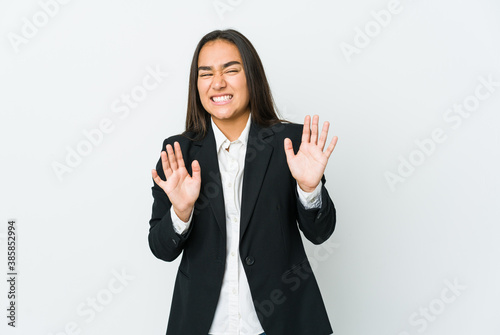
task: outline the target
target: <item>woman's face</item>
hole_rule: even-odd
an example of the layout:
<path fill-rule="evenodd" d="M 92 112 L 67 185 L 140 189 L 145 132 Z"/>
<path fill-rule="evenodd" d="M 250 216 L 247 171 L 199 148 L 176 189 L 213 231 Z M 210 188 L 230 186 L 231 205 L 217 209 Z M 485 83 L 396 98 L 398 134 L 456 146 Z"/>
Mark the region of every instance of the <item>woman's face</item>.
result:
<path fill-rule="evenodd" d="M 224 40 L 215 40 L 205 44 L 200 51 L 198 63 L 198 77 L 197 86 L 202 105 L 209 114 L 211 114 L 215 122 L 237 121 L 242 118 L 247 119 L 250 112 L 249 103 L 249 95 L 246 78 L 240 53 L 237 47 L 233 44 Z"/>

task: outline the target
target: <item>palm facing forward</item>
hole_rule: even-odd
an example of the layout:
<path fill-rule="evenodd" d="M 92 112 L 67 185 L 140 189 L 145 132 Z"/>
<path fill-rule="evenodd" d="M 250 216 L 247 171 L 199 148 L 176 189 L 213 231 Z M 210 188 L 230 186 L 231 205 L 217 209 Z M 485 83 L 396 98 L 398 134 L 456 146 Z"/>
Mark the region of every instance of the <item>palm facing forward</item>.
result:
<path fill-rule="evenodd" d="M 152 175 L 155 182 L 159 186 L 164 190 L 173 206 L 174 211 L 181 220 L 187 222 L 200 192 L 201 182 L 201 171 L 199 163 L 196 160 L 192 162 L 192 176 L 190 176 L 185 166 L 180 146 L 178 142 L 174 142 L 174 150 L 171 145 L 166 145 L 166 151 L 161 151 L 161 158 L 163 170 L 167 181 L 162 180 L 158 175 L 156 170 L 152 170 Z"/>
<path fill-rule="evenodd" d="M 298 153 L 294 154 L 292 143 L 289 137 L 285 139 L 284 145 L 287 161 L 291 174 L 296 180 L 300 188 L 306 192 L 312 192 L 318 185 L 323 175 L 329 158 L 334 149 L 338 139 L 337 136 L 334 136 L 329 146 L 323 152 L 328 135 L 329 123 L 325 121 L 320 135 L 318 139 L 318 127 L 319 117 L 315 115 L 312 121 L 312 130 L 310 126 L 311 117 L 306 115 L 304 122 L 301 144 Z"/>

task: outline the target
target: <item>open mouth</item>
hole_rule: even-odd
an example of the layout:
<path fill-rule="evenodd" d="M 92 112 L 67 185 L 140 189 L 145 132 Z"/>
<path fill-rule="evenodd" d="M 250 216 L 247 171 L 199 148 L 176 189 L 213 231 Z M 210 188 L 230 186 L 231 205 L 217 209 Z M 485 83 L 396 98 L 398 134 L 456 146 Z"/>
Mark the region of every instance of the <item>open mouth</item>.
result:
<path fill-rule="evenodd" d="M 211 97 L 211 100 L 217 103 L 222 103 L 230 101 L 233 97 L 233 95 L 224 95 L 222 96 L 217 96 Z"/>

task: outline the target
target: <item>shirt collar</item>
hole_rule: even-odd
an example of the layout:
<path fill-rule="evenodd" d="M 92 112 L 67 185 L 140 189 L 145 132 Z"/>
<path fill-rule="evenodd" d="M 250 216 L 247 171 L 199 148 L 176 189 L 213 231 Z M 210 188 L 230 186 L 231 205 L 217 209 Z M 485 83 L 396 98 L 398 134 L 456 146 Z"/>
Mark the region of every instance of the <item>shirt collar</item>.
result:
<path fill-rule="evenodd" d="M 216 148 L 218 153 L 220 149 L 222 147 L 226 147 L 231 143 L 214 122 L 212 116 L 211 119 L 211 123 L 216 143 Z M 237 140 L 233 142 L 240 141 L 245 147 L 247 143 L 250 128 L 251 120 L 251 114 L 249 114 L 248 120 L 246 125 L 244 129 Z"/>

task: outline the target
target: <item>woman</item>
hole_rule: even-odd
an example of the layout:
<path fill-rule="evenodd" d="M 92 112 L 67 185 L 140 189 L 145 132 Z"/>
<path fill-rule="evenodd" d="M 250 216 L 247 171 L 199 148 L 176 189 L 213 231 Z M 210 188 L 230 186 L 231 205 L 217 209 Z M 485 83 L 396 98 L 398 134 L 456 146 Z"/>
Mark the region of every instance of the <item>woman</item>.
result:
<path fill-rule="evenodd" d="M 188 106 L 185 133 L 165 139 L 156 169 L 152 171 L 154 204 L 150 223 L 149 244 L 154 256 L 166 261 L 172 261 L 183 252 L 176 279 L 169 320 L 167 334 L 244 334 L 253 335 L 304 334 L 327 335 L 332 331 L 317 283 L 306 256 L 297 224 L 309 240 L 316 244 L 324 242 L 334 231 L 336 218 L 335 209 L 325 187 L 324 169 L 337 141 L 335 136 L 325 150 L 329 124 L 325 122 L 320 133 L 318 129 L 318 116 L 306 117 L 303 126 L 280 121 L 276 113 L 271 93 L 260 58 L 249 40 L 236 30 L 216 30 L 203 37 L 195 50 L 190 72 Z"/>

